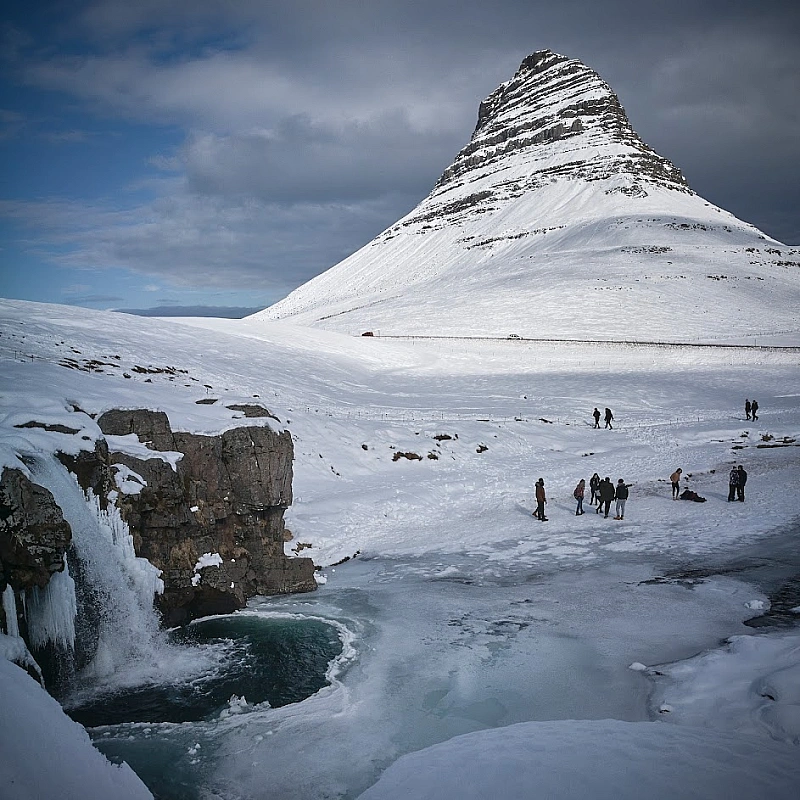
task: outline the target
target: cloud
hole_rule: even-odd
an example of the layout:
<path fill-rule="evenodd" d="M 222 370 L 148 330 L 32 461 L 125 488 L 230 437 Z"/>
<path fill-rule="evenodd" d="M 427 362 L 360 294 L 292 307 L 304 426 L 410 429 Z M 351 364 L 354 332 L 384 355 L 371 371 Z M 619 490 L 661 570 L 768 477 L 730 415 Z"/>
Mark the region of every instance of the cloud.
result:
<path fill-rule="evenodd" d="M 181 286 L 251 286 L 279 296 L 340 260 L 404 214 L 427 192 L 471 134 L 480 100 L 514 72 L 523 56 L 546 46 L 586 61 L 617 91 L 642 138 L 677 164 L 698 192 L 785 240 L 796 227 L 798 172 L 798 12 L 788 4 L 766 0 L 756 6 L 736 0 L 659 4 L 628 0 L 566 0 L 558 4 L 504 0 L 489 4 L 451 0 L 347 2 L 231 3 L 226 0 L 96 0 L 83 5 L 78 15 L 57 18 L 46 42 L 14 32 L 14 73 L 28 89 L 61 93 L 69 104 L 111 121 L 128 120 L 149 130 L 178 129 L 180 143 L 153 149 L 145 163 L 160 176 L 142 175 L 127 185 L 127 196 L 148 197 L 136 207 L 121 209 L 108 201 L 91 203 L 62 200 L 0 203 L 0 214 L 38 232 L 40 243 L 27 245 L 48 260 L 73 268 L 124 268 Z M 0 117 L 0 129 L 18 132 L 25 118 Z M 64 134 L 92 127 L 63 124 Z"/>
<path fill-rule="evenodd" d="M 382 230 L 384 218 L 394 219 L 410 209 L 411 203 L 400 196 L 388 196 L 372 202 L 349 205 L 300 203 L 281 205 L 250 198 L 231 199 L 182 193 L 163 197 L 150 204 L 125 211 L 92 204 L 61 202 L 0 202 L 0 215 L 44 233 L 51 246 L 29 245 L 36 253 L 61 266 L 80 269 L 121 268 L 167 280 L 175 286 L 236 289 L 248 286 L 273 293 L 276 300 L 297 285 L 334 264 Z"/>

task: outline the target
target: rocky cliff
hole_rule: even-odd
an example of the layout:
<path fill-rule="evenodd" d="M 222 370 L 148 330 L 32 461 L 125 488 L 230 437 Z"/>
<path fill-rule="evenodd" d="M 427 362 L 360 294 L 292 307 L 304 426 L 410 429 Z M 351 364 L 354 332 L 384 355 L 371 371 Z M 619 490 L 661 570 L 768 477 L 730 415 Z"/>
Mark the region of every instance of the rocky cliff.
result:
<path fill-rule="evenodd" d="M 252 595 L 310 591 L 316 587 L 312 560 L 284 556 L 285 529 L 282 516 L 292 500 L 291 486 L 293 447 L 290 433 L 261 426 L 236 427 L 214 437 L 172 431 L 164 412 L 115 410 L 104 414 L 97 420 L 102 431 L 109 436 L 123 436 L 133 433 L 153 451 L 153 457 L 145 459 L 114 451 L 112 443 L 110 457 L 112 467 L 123 466 L 141 480 L 142 488 L 136 493 L 121 494 L 117 502 L 133 536 L 136 552 L 162 570 L 165 589 L 158 602 L 166 625 L 181 624 L 193 617 L 239 609 Z M 174 466 L 159 453 L 182 453 Z M 197 566 L 208 553 L 217 564 Z"/>
<path fill-rule="evenodd" d="M 231 428 L 216 436 L 173 432 L 165 413 L 145 410 L 108 411 L 96 421 L 106 438 L 98 438 L 93 450 L 57 454 L 65 469 L 74 474 L 84 492 L 92 491 L 103 508 L 113 500 L 130 528 L 137 557 L 146 558 L 163 573 L 164 591 L 156 600 L 165 626 L 180 625 L 195 617 L 238 610 L 252 595 L 310 591 L 316 588 L 312 560 L 286 557 L 283 544 L 288 537 L 283 521 L 284 510 L 291 504 L 293 447 L 290 433 L 257 424 Z M 0 479 L 0 594 L 10 586 L 19 602 L 30 590 L 46 588 L 53 574 L 62 571 L 72 538 L 71 530 L 52 494 L 18 469 L 5 468 Z M 135 456 L 120 450 L 118 443 L 133 433 L 147 448 Z M 25 636 L 24 603 L 16 602 L 21 632 Z M 0 607 L 0 622 L 7 631 L 14 626 Z M 269 416 L 267 410 L 248 406 L 245 414 Z"/>

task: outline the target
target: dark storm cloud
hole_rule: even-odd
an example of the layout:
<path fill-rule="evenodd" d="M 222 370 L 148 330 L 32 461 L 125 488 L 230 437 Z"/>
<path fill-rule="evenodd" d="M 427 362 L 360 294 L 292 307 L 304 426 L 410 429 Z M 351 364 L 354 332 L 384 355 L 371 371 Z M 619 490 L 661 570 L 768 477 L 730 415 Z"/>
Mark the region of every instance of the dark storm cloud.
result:
<path fill-rule="evenodd" d="M 77 265 L 122 265 L 185 283 L 238 281 L 287 291 L 357 248 L 420 200 L 473 132 L 479 102 L 501 82 L 510 78 L 525 55 L 545 47 L 585 61 L 615 89 L 641 137 L 678 165 L 697 192 L 781 239 L 800 241 L 797 216 L 800 154 L 797 141 L 800 76 L 800 10 L 784 2 L 589 2 L 387 2 L 229 2 L 225 0 L 108 0 L 84 4 L 78 15 L 64 15 L 60 4 L 42 25 L 49 37 L 46 50 L 38 39 L 17 34 L 16 76 L 30 87 L 60 91 L 96 115 L 180 128 L 186 133 L 180 148 L 153 154 L 151 162 L 173 178 L 154 182 L 155 200 L 123 215 L 95 207 L 77 231 L 61 227 L 62 240 L 71 237 L 72 253 L 59 257 Z"/>

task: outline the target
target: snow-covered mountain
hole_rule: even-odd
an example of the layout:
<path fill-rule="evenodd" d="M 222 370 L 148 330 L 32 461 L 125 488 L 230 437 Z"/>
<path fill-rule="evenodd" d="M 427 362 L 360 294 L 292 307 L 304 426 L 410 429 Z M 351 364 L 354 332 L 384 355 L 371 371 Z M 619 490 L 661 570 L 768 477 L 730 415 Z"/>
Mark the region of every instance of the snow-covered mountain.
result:
<path fill-rule="evenodd" d="M 784 246 L 694 193 L 677 167 L 647 146 L 632 128 L 614 91 L 592 70 L 579 61 L 545 50 L 525 58 L 516 74 L 481 103 L 475 133 L 419 206 L 360 250 L 256 316 L 356 333 L 499 336 L 686 341 L 797 332 L 800 327 L 800 250 Z"/>

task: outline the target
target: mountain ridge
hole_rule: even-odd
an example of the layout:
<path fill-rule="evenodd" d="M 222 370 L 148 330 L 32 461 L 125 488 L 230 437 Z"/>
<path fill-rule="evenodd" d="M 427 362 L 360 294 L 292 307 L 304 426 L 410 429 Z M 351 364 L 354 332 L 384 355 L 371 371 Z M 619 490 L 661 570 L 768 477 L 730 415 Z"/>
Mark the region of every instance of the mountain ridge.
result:
<path fill-rule="evenodd" d="M 643 142 L 631 126 L 617 95 L 595 72 L 581 62 L 546 50 L 528 56 L 511 79 L 503 83 L 480 104 L 475 132 L 419 205 L 358 251 L 256 316 L 354 333 L 377 329 L 384 333 L 430 335 L 493 335 L 513 331 L 530 337 L 633 338 L 669 340 L 718 338 L 726 334 L 763 335 L 768 319 L 800 329 L 796 308 L 800 300 L 800 255 L 694 193 L 678 168 Z M 677 331 L 668 311 L 677 304 L 694 308 Z"/>

